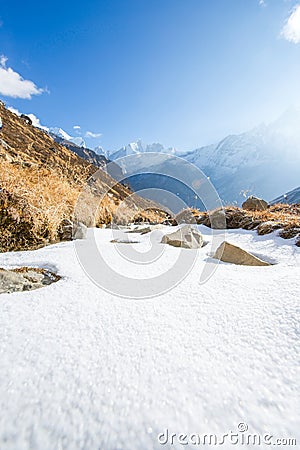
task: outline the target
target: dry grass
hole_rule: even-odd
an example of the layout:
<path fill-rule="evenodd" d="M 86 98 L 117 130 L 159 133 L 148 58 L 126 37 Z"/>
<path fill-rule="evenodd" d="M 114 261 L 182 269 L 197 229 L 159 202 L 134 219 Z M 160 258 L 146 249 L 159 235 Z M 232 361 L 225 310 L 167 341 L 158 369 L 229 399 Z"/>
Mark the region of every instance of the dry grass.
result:
<path fill-rule="evenodd" d="M 28 215 L 33 218 L 34 228 L 34 232 L 39 235 L 47 225 L 50 241 L 55 241 L 57 235 L 57 231 L 62 221 L 71 217 L 76 201 L 80 192 L 80 185 L 75 183 L 70 183 L 70 180 L 49 169 L 39 169 L 32 167 L 23 167 L 20 165 L 12 164 L 4 160 L 0 160 L 0 185 L 2 189 L 26 201 L 28 210 Z"/>

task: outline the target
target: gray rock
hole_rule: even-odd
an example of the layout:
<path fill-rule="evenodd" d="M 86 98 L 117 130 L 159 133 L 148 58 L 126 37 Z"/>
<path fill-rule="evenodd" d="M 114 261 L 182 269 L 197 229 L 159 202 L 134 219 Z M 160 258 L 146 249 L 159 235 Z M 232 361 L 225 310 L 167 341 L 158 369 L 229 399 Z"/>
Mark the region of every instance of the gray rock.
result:
<path fill-rule="evenodd" d="M 138 233 L 142 235 L 146 234 L 152 231 L 162 229 L 163 227 L 164 226 L 160 224 L 156 224 L 154 225 L 150 225 L 146 227 L 142 226 L 138 226 L 131 230 L 127 231 L 127 233 Z"/>
<path fill-rule="evenodd" d="M 267 209 L 268 208 L 268 204 L 265 200 L 252 196 L 251 196 L 242 204 L 242 208 L 246 210 L 257 211 L 262 211 Z"/>
<path fill-rule="evenodd" d="M 79 239 L 86 239 L 87 235 L 87 231 L 88 229 L 83 223 L 79 222 L 73 225 L 73 238 L 74 240 Z"/>
<path fill-rule="evenodd" d="M 190 249 L 194 249 L 201 248 L 204 244 L 203 235 L 190 225 L 186 225 L 171 234 L 164 235 L 161 241 L 163 243 L 168 244 L 175 247 L 180 247 Z"/>
<path fill-rule="evenodd" d="M 61 278 L 60 277 L 47 271 L 42 269 L 26 268 L 22 268 L 21 271 L 15 270 L 10 270 L 0 269 L 0 293 L 7 293 L 27 291 L 38 289 L 45 286 L 57 281 Z"/>
<path fill-rule="evenodd" d="M 226 215 L 224 210 L 222 209 L 218 209 L 214 210 L 209 213 L 209 217 L 210 225 L 212 229 L 226 229 Z"/>
<path fill-rule="evenodd" d="M 25 278 L 22 274 L 11 271 L 0 269 L 0 294 L 3 293 L 8 293 L 22 291 L 30 290 L 32 285 L 32 282 Z"/>
<path fill-rule="evenodd" d="M 218 248 L 213 256 L 213 258 L 226 262 L 238 265 L 259 266 L 270 266 L 271 264 L 260 259 L 244 250 L 239 247 L 224 241 Z"/>

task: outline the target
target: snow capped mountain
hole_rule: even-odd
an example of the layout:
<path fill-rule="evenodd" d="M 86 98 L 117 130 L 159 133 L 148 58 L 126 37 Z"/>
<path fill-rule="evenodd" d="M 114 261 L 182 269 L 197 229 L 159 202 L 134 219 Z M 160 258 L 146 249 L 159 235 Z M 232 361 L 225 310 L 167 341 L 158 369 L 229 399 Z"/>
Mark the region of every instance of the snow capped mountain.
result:
<path fill-rule="evenodd" d="M 251 194 L 264 198 L 268 201 L 292 189 L 299 184 L 300 150 L 300 111 L 290 109 L 271 124 L 262 124 L 247 132 L 236 135 L 229 135 L 218 143 L 205 146 L 189 152 L 180 154 L 173 149 L 166 149 L 160 144 L 145 145 L 140 140 L 123 147 L 118 151 L 110 155 L 110 159 L 116 159 L 130 155 L 138 155 L 136 159 L 130 161 L 130 165 L 123 161 L 118 162 L 127 178 L 136 170 L 148 172 L 151 167 L 152 176 L 147 173 L 147 178 L 141 174 L 130 179 L 130 184 L 134 190 L 150 186 L 152 181 L 155 186 L 162 185 L 162 179 L 155 180 L 155 173 L 164 173 L 164 168 L 161 164 L 160 153 L 169 153 L 181 157 L 200 168 L 212 182 L 224 204 L 241 204 L 245 197 Z M 140 157 L 147 152 L 157 152 L 150 160 Z M 172 162 L 163 162 L 164 166 Z M 189 206 L 196 206 L 194 203 Z"/>
<path fill-rule="evenodd" d="M 49 132 L 65 140 L 73 143 L 80 147 L 86 147 L 85 141 L 84 140 L 81 136 L 75 137 L 71 136 L 61 128 L 59 127 L 52 127 L 48 129 Z"/>
<path fill-rule="evenodd" d="M 119 150 L 115 152 L 110 153 L 109 156 L 110 159 L 113 160 L 127 156 L 136 154 L 136 155 L 149 152 L 175 154 L 176 150 L 173 148 L 165 148 L 161 143 L 144 144 L 140 139 L 135 142 L 129 143 L 128 145 L 124 146 Z"/>
<path fill-rule="evenodd" d="M 271 202 L 272 204 L 281 203 L 293 204 L 294 203 L 300 203 L 300 187 L 298 187 L 291 191 L 286 193 L 279 197 L 278 197 Z"/>
<path fill-rule="evenodd" d="M 289 110 L 274 122 L 268 125 L 263 124 L 248 132 L 237 135 L 230 135 L 217 144 L 200 148 L 182 155 L 187 160 L 203 170 L 210 178 L 225 203 L 235 202 L 240 203 L 245 195 L 254 194 L 269 200 L 291 189 L 299 183 L 300 151 L 300 111 Z"/>

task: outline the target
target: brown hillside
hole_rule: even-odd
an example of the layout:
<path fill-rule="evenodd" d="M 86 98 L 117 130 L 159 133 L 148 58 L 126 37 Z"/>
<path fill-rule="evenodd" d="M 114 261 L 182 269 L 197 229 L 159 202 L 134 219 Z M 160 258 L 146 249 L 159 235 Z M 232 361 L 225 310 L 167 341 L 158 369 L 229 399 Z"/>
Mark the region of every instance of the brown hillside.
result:
<path fill-rule="evenodd" d="M 0 115 L 3 125 L 0 131 L 0 251 L 26 248 L 30 248 L 59 240 L 62 224 L 71 219 L 79 220 L 90 226 L 110 223 L 112 219 L 122 223 L 146 220 L 160 222 L 165 219 L 167 215 L 157 209 L 157 205 L 134 194 L 130 190 L 118 183 L 104 171 L 97 172 L 98 168 L 81 158 L 65 147 L 57 143 L 45 132 L 28 124 L 24 120 L 5 108 L 4 104 L 0 100 Z M 74 216 L 74 208 L 78 203 L 78 199 L 83 199 L 79 203 Z M 99 205 L 99 198 L 103 199 Z M 122 208 L 117 207 L 122 204 Z"/>

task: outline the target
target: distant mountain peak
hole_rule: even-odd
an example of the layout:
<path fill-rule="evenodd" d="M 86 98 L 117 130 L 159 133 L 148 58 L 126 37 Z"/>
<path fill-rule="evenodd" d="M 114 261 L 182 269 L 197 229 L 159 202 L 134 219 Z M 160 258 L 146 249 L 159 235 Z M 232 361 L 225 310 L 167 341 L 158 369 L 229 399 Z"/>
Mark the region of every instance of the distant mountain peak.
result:
<path fill-rule="evenodd" d="M 112 152 L 109 155 L 111 160 L 116 160 L 119 158 L 131 155 L 137 154 L 148 153 L 152 152 L 157 153 L 176 154 L 176 149 L 172 147 L 166 148 L 161 144 L 159 143 L 145 144 L 140 138 L 135 141 L 131 142 L 120 149 L 118 151 Z"/>
<path fill-rule="evenodd" d="M 79 136 L 77 137 L 70 136 L 68 133 L 61 128 L 59 127 L 51 127 L 50 129 L 49 127 L 49 132 L 53 134 L 66 141 L 71 142 L 75 144 L 80 147 L 86 147 L 86 144 L 83 138 Z"/>

